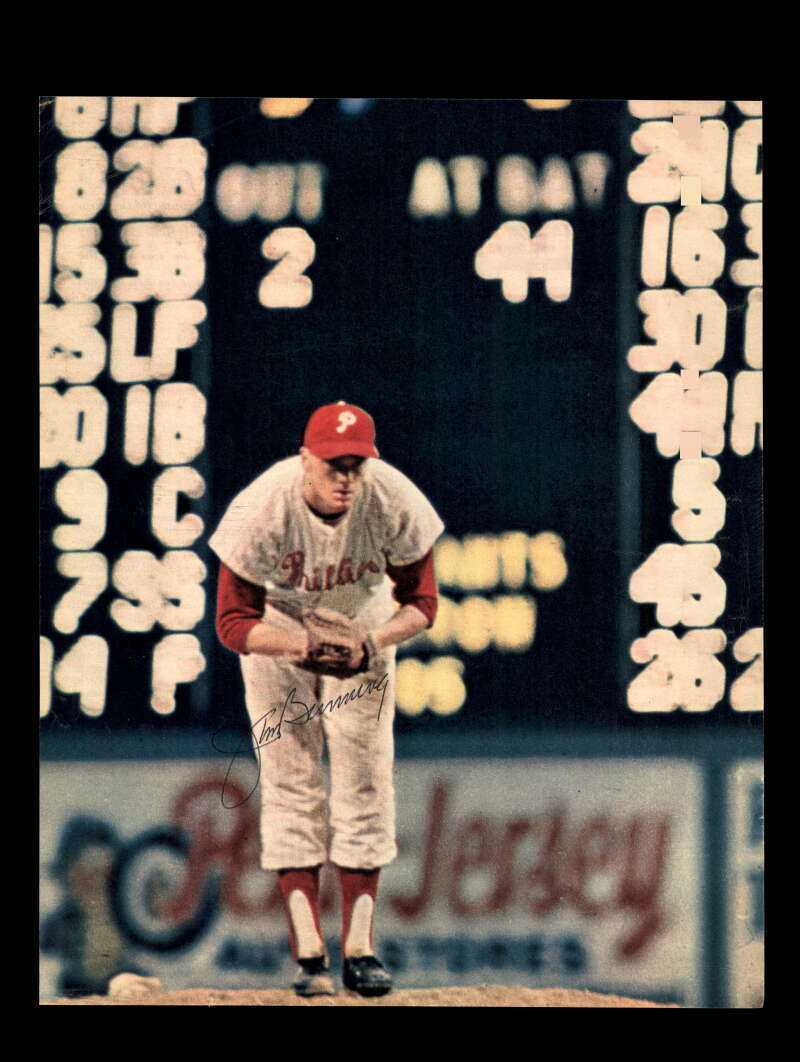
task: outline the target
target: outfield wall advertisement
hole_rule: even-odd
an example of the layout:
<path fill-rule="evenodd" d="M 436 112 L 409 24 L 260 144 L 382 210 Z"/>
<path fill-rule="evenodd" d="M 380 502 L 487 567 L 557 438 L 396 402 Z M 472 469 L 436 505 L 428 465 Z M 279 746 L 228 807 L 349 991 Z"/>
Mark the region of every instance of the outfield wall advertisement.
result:
<path fill-rule="evenodd" d="M 700 854 L 703 848 L 702 777 L 700 765 L 680 758 L 575 759 L 546 757 L 517 759 L 400 760 L 396 765 L 399 856 L 382 874 L 375 942 L 400 987 L 492 984 L 580 987 L 697 1005 L 701 1002 L 704 882 Z M 91 987 L 126 969 L 158 976 L 166 987 L 282 987 L 289 983 L 292 968 L 274 875 L 259 869 L 258 790 L 254 791 L 252 765 L 240 760 L 231 771 L 225 759 L 149 762 L 44 763 L 41 774 L 41 798 L 48 811 L 41 830 L 42 998 L 54 997 L 82 980 Z M 332 873 L 323 873 L 323 927 L 333 961 L 338 966 L 339 907 Z"/>

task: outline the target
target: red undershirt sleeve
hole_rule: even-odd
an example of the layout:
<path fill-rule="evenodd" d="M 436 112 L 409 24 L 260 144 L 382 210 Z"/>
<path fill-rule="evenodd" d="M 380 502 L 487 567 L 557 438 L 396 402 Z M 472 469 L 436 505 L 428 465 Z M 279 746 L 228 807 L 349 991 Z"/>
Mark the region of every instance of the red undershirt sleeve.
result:
<path fill-rule="evenodd" d="M 433 553 L 431 549 L 425 556 L 409 565 L 393 566 L 387 562 L 387 573 L 394 583 L 394 597 L 402 605 L 413 605 L 426 616 L 428 629 L 432 626 L 436 616 L 438 604 L 438 594 L 434 566 Z"/>
<path fill-rule="evenodd" d="M 239 577 L 223 563 L 221 563 L 218 578 L 216 616 L 216 629 L 219 640 L 227 648 L 241 655 L 246 655 L 245 642 L 249 630 L 262 620 L 266 597 L 266 589 Z"/>

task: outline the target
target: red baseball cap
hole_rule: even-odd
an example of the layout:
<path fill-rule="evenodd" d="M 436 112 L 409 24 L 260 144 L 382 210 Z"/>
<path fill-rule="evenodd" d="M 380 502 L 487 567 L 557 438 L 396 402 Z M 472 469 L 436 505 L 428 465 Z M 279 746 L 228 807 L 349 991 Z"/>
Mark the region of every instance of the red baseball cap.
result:
<path fill-rule="evenodd" d="M 375 425 L 371 416 L 359 407 L 340 401 L 333 404 L 323 406 L 314 411 L 306 426 L 302 444 L 312 453 L 323 460 L 347 455 L 353 455 L 365 457 L 378 457 L 379 453 L 375 446 Z"/>

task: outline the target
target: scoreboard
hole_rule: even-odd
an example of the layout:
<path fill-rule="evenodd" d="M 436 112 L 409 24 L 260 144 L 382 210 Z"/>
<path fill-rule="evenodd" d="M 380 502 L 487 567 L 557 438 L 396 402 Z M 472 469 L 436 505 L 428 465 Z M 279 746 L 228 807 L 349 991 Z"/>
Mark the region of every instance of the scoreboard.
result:
<path fill-rule="evenodd" d="M 41 714 L 43 731 L 216 726 L 242 718 L 242 692 L 237 659 L 218 645 L 214 630 L 216 562 L 206 542 L 231 498 L 268 465 L 296 451 L 311 410 L 340 399 L 363 406 L 376 418 L 380 455 L 407 474 L 429 497 L 447 526 L 435 552 L 441 603 L 435 626 L 399 649 L 397 677 L 399 732 L 525 731 L 562 727 L 752 726 L 763 710 L 762 519 L 762 109 L 760 101 L 122 97 L 43 97 L 40 102 Z"/>

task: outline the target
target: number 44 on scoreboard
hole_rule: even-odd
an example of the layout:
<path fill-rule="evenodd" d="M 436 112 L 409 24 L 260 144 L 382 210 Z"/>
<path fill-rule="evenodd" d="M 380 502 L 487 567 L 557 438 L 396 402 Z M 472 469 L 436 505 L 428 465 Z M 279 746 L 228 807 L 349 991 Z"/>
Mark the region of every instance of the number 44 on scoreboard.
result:
<path fill-rule="evenodd" d="M 475 257 L 475 271 L 479 277 L 489 280 L 500 279 L 502 293 L 506 300 L 513 303 L 523 302 L 527 298 L 529 279 L 543 278 L 546 295 L 554 302 L 565 302 L 571 294 L 573 231 L 571 224 L 563 220 L 549 220 L 532 237 L 526 223 L 519 221 L 508 221 L 502 224 L 477 251 Z"/>

